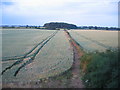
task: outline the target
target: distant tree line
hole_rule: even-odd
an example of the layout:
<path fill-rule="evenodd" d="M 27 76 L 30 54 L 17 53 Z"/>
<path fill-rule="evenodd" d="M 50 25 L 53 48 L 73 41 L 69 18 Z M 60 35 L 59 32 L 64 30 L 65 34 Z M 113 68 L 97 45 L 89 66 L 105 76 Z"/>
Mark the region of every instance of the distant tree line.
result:
<path fill-rule="evenodd" d="M 82 26 L 78 27 L 78 29 L 82 29 L 93 30 L 91 29 L 96 30 L 120 30 L 120 28 L 112 27 L 103 27 L 91 26 Z"/>
<path fill-rule="evenodd" d="M 49 22 L 51 23 L 46 23 L 42 26 L 38 26 L 24 25 L 1 25 L 0 27 L 5 28 L 11 28 L 18 29 L 16 28 L 21 29 L 48 29 L 53 30 L 58 29 L 56 30 L 63 29 L 77 29 L 90 30 L 120 30 L 120 28 L 114 27 L 105 27 L 91 26 L 77 26 L 73 24 L 64 23 L 60 22 Z"/>
<path fill-rule="evenodd" d="M 87 30 L 85 29 L 89 30 L 93 30 L 91 29 L 96 30 L 120 30 L 120 28 L 112 27 L 104 27 L 90 26 L 79 26 L 79 27 L 73 24 L 63 23 L 56 22 L 52 22 L 44 24 L 43 28 L 44 27 L 47 29 L 82 29 Z"/>
<path fill-rule="evenodd" d="M 44 26 L 42 26 L 47 28 L 45 29 L 77 29 L 77 26 L 73 24 L 63 23 L 56 22 L 53 22 L 49 23 L 44 24 Z"/>
<path fill-rule="evenodd" d="M 40 29 L 41 26 L 37 26 L 25 25 L 21 26 L 23 25 L 3 25 L 2 28 L 7 28 L 20 29 Z"/>

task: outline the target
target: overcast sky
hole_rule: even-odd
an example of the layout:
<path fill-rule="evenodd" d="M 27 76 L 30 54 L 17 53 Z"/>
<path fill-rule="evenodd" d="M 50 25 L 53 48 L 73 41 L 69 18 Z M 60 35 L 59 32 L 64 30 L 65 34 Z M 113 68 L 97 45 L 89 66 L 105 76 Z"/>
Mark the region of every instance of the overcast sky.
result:
<path fill-rule="evenodd" d="M 47 22 L 64 22 L 71 23 L 75 24 L 79 26 L 87 26 L 85 25 L 92 26 L 107 26 L 118 27 L 118 1 L 120 0 L 2 0 L 2 2 L 0 7 L 0 9 L 2 5 L 2 24 L 16 25 L 20 24 L 18 25 L 42 25 Z"/>

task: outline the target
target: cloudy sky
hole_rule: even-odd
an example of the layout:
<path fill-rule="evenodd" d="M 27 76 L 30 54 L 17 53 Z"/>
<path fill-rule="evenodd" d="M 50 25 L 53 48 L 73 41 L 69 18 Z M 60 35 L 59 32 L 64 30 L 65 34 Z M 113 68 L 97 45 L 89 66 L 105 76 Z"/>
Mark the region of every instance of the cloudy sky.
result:
<path fill-rule="evenodd" d="M 118 27 L 118 1 L 120 0 L 2 0 L 2 2 L 0 8 L 0 10 L 2 6 L 2 24 L 15 25 L 42 25 L 47 22 L 64 22 L 71 23 L 75 24 L 79 26 L 87 26 L 85 25 L 92 26 L 107 26 Z"/>

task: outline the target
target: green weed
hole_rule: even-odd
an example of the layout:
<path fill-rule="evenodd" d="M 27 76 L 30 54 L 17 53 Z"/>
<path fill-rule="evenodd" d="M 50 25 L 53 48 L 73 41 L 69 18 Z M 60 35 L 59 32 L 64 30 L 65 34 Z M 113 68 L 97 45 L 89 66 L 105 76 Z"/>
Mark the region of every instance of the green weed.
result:
<path fill-rule="evenodd" d="M 91 53 L 86 53 L 81 59 L 81 63 L 80 67 L 83 73 L 84 73 L 83 78 L 82 77 L 84 84 L 87 86 L 85 87 L 94 88 L 115 88 L 119 87 L 118 84 L 118 80 L 120 77 L 119 78 L 118 74 L 120 71 L 120 66 L 118 57 L 119 51 L 112 51 L 108 50 L 105 52 L 103 52 L 99 53 L 101 52 Z"/>

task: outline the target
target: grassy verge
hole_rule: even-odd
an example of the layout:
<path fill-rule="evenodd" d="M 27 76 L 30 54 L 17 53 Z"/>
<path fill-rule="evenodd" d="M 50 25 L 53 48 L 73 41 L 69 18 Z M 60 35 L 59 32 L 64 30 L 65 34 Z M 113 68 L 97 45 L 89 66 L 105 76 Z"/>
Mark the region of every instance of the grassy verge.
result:
<path fill-rule="evenodd" d="M 119 51 L 112 51 L 108 50 L 105 52 L 101 52 L 103 53 L 98 52 L 94 53 L 88 53 L 84 54 L 84 56 L 80 59 L 81 61 L 80 67 L 83 74 L 83 75 L 82 79 L 86 87 L 91 88 L 115 88 L 119 87 L 118 84 L 118 80 L 120 77 L 119 75 L 118 77 L 118 74 L 120 70 L 120 66 L 118 56 Z"/>

